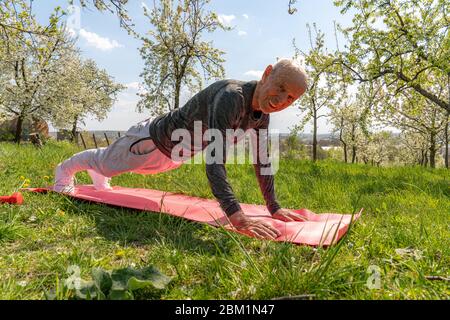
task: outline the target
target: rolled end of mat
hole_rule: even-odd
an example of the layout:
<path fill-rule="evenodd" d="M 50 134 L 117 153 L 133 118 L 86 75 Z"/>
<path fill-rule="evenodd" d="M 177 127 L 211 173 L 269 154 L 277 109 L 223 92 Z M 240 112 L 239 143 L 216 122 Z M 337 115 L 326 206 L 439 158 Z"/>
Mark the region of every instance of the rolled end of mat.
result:
<path fill-rule="evenodd" d="M 16 204 L 19 205 L 23 204 L 23 197 L 21 193 L 19 192 L 17 192 L 10 196 L 1 196 L 0 199 L 0 203 Z"/>

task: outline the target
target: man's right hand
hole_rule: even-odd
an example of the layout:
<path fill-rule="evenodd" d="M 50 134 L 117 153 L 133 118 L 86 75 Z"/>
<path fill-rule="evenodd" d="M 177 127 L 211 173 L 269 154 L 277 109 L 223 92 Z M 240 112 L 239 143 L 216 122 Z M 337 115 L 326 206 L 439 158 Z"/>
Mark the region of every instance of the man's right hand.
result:
<path fill-rule="evenodd" d="M 244 215 L 243 211 L 238 211 L 230 216 L 229 215 L 229 219 L 232 224 L 237 230 L 246 232 L 259 238 L 274 239 L 278 238 L 282 234 L 278 230 L 271 226 L 271 225 L 256 219 L 250 218 Z"/>

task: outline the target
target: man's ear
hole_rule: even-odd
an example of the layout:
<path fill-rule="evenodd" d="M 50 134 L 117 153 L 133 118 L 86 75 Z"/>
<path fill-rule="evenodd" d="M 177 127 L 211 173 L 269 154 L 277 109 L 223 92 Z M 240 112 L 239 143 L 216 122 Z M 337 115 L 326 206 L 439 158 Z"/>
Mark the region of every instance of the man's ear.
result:
<path fill-rule="evenodd" d="M 262 77 L 262 81 L 264 82 L 271 73 L 273 69 L 273 66 L 272 65 L 268 65 L 265 70 Z"/>

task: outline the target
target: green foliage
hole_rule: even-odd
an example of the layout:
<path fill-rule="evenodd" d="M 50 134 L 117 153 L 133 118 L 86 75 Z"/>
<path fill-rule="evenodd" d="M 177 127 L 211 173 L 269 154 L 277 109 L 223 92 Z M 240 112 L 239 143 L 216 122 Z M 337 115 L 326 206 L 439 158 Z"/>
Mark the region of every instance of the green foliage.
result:
<path fill-rule="evenodd" d="M 95 268 L 91 270 L 92 281 L 86 281 L 80 278 L 79 268 L 73 267 L 68 270 L 76 272 L 63 282 L 57 280 L 57 289 L 50 293 L 46 293 L 46 298 L 52 300 L 58 299 L 97 300 L 127 300 L 134 299 L 134 292 L 137 290 L 151 288 L 162 290 L 170 283 L 171 279 L 152 266 L 139 270 L 131 268 L 126 268 L 109 271 L 101 268 Z"/>
<path fill-rule="evenodd" d="M 1 132 L 0 135 L 0 141 L 10 141 L 10 142 L 14 140 L 14 138 L 15 138 L 13 134 L 9 132 Z"/>
<path fill-rule="evenodd" d="M 57 128 L 70 128 L 74 134 L 78 124 L 83 122 L 87 116 L 93 116 L 99 121 L 104 120 L 107 116 L 117 98 L 118 93 L 125 88 L 123 85 L 116 83 L 106 70 L 100 69 L 93 60 L 82 60 L 78 53 L 61 58 L 61 64 L 65 67 L 59 72 L 57 84 L 59 90 L 53 98 L 60 102 L 47 112 L 46 116 L 53 124 Z"/>
<path fill-rule="evenodd" d="M 334 1 L 342 9 L 342 13 L 353 14 L 353 23 L 347 28 L 337 27 L 349 41 L 342 52 L 337 42 L 337 50 L 331 59 L 322 59 L 317 65 L 330 74 L 331 78 L 339 79 L 334 86 L 337 93 L 336 103 L 332 105 L 330 117 L 334 130 L 341 142 L 345 160 L 354 162 L 358 159 L 367 162 L 381 163 L 381 158 L 389 158 L 376 153 L 381 150 L 394 149 L 387 146 L 385 139 L 379 138 L 382 134 L 377 126 L 394 127 L 402 131 L 402 137 L 407 137 L 398 144 L 410 149 L 409 154 L 404 152 L 402 161 L 436 167 L 438 151 L 448 138 L 445 129 L 448 125 L 448 114 L 450 110 L 450 67 L 448 57 L 450 53 L 450 41 L 449 34 L 450 22 L 447 17 L 450 10 L 449 1 L 359 0 Z"/>
<path fill-rule="evenodd" d="M 66 13 L 58 7 L 54 9 L 47 26 L 39 24 L 33 13 L 29 4 L 26 0 L 12 2 L 8 0 L 0 4 L 0 26 L 0 57 L 0 84 L 0 113 L 10 117 L 18 117 L 23 120 L 36 116 L 43 118 L 53 123 L 58 128 L 77 127 L 78 122 L 82 122 L 87 115 L 95 116 L 99 120 L 104 119 L 116 98 L 118 92 L 124 87 L 115 83 L 105 70 L 100 70 L 93 60 L 82 61 L 75 47 L 74 41 L 65 29 L 62 18 Z M 20 124 L 15 131 L 21 131 Z M 96 1 L 96 5 L 101 6 L 100 1 Z M 16 139 L 21 135 L 17 132 Z"/>
<path fill-rule="evenodd" d="M 383 94 L 399 95 L 402 91 L 415 92 L 426 99 L 435 106 L 450 112 L 450 100 L 442 97 L 436 88 L 435 83 L 447 83 L 450 72 L 449 55 L 450 57 L 450 35 L 448 31 L 450 26 L 450 21 L 448 17 L 450 10 L 450 3 L 445 0 L 412 0 L 393 0 L 389 1 L 379 0 L 341 0 L 334 3 L 341 8 L 344 13 L 350 11 L 354 12 L 353 25 L 342 30 L 350 41 L 347 51 L 337 55 L 336 61 L 345 67 L 354 80 L 365 82 L 379 82 Z"/>
<path fill-rule="evenodd" d="M 202 40 L 204 32 L 212 33 L 217 29 L 228 29 L 219 20 L 215 13 L 205 12 L 209 0 L 159 0 L 154 2 L 155 6 L 151 11 L 144 7 L 144 13 L 155 30 L 148 31 L 148 37 L 142 37 L 143 45 L 140 52 L 145 63 L 144 72 L 140 75 L 144 78 L 145 93 L 140 94 L 142 98 L 138 106 L 139 110 L 149 109 L 152 114 L 158 115 L 179 107 L 181 90 L 185 88 L 191 92 L 195 92 L 202 88 L 202 72 L 205 79 L 222 78 L 225 73 L 222 65 L 224 52 L 213 47 L 213 43 Z"/>
<path fill-rule="evenodd" d="M 61 19 L 64 14 L 59 8 L 55 9 L 46 26 L 39 23 L 31 10 L 31 6 L 27 0 L 16 1 L 7 0 L 0 3 L 0 58 L 0 107 L 0 113 L 13 117 L 19 117 L 15 140 L 20 141 L 21 128 L 20 124 L 22 120 L 47 113 L 60 103 L 55 97 L 62 89 L 56 85 L 59 72 L 63 66 L 59 63 L 64 60 L 60 58 L 74 51 L 74 42 L 65 31 Z"/>

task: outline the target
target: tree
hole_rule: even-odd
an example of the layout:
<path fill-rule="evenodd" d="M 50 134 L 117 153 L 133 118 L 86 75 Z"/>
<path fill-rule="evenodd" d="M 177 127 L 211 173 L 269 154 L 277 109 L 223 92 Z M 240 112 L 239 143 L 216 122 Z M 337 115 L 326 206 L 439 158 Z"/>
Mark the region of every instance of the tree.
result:
<path fill-rule="evenodd" d="M 407 129 L 402 131 L 399 137 L 400 146 L 399 149 L 399 157 L 404 164 L 418 164 L 422 166 L 428 166 L 428 159 L 429 141 L 428 137 L 417 131 L 405 128 Z"/>
<path fill-rule="evenodd" d="M 133 25 L 130 17 L 125 7 L 129 0 L 78 0 L 78 3 L 83 7 L 88 7 L 89 3 L 91 3 L 100 11 L 106 11 L 114 13 L 118 16 L 121 26 L 129 32 L 134 33 L 132 29 Z M 69 0 L 69 2 L 72 6 L 74 4 L 75 0 Z"/>
<path fill-rule="evenodd" d="M 293 14 L 297 12 L 297 10 L 294 6 L 297 1 L 298 0 L 289 0 L 288 9 L 288 13 L 292 15 Z"/>
<path fill-rule="evenodd" d="M 398 140 L 391 132 L 387 131 L 381 131 L 377 132 L 374 132 L 367 135 L 365 140 L 361 141 L 359 148 L 360 157 L 362 161 L 366 164 L 370 164 L 373 166 L 379 166 L 385 163 L 392 163 L 396 161 L 396 157 L 398 153 Z"/>
<path fill-rule="evenodd" d="M 56 101 L 52 98 L 58 90 L 57 82 L 49 83 L 55 80 L 55 74 L 59 68 L 58 63 L 61 57 L 74 50 L 73 40 L 66 34 L 60 21 L 61 11 L 57 7 L 50 18 L 47 26 L 40 25 L 32 13 L 31 2 L 6 0 L 0 3 L 1 22 L 0 27 L 0 54 L 3 58 L 0 62 L 0 68 L 4 73 L 3 77 L 6 81 L 0 90 L 3 102 L 2 106 L 3 112 L 10 116 L 14 116 L 18 119 L 16 128 L 15 141 L 20 144 L 23 120 L 27 117 L 32 117 L 52 107 Z"/>
<path fill-rule="evenodd" d="M 202 79 L 198 70 L 202 69 L 205 79 L 224 77 L 222 51 L 214 48 L 212 42 L 202 41 L 202 35 L 206 32 L 213 32 L 217 29 L 228 29 L 220 23 L 215 13 L 205 12 L 205 7 L 209 0 L 159 0 L 154 2 L 154 10 L 148 11 L 144 6 L 144 13 L 155 29 L 148 32 L 148 37 L 142 37 L 144 44 L 140 51 L 145 63 L 145 67 L 142 75 L 147 93 L 141 94 L 141 100 L 138 106 L 139 110 L 148 109 L 154 114 L 160 114 L 179 107 L 181 87 L 185 86 L 192 91 L 196 91 L 202 87 Z"/>
<path fill-rule="evenodd" d="M 360 84 L 356 87 L 349 86 L 349 79 L 341 69 L 342 81 L 337 83 L 338 93 L 336 103 L 331 106 L 330 120 L 334 127 L 333 132 L 339 132 L 339 138 L 344 147 L 344 158 L 347 163 L 347 151 L 351 149 L 351 162 L 354 163 L 358 161 L 357 155 L 359 149 L 364 150 L 371 137 L 370 129 L 377 129 L 374 123 L 373 112 L 374 107 L 378 102 L 376 93 L 379 89 L 376 83 L 368 83 Z"/>
<path fill-rule="evenodd" d="M 68 0 L 68 3 L 71 5 L 78 3 L 84 8 L 88 7 L 91 2 L 97 10 L 102 11 L 108 11 L 115 14 L 119 17 L 120 25 L 124 28 L 131 33 L 135 33 L 132 29 L 133 25 L 130 17 L 125 7 L 129 0 Z M 11 24 L 6 23 L 0 19 L 0 27 L 10 29 L 14 29 L 19 32 L 39 34 L 44 35 L 51 30 L 47 28 L 43 27 L 39 30 L 33 29 L 27 29 L 23 26 L 14 24 L 10 25 Z M 21 3 L 26 3 L 28 8 L 28 14 L 31 15 L 32 9 L 33 0 L 24 1 L 26 0 L 12 1 L 6 0 L 4 1 L 14 5 L 14 1 L 16 4 L 16 8 L 21 7 Z M 66 11 L 62 11 L 60 7 L 57 7 L 58 11 L 59 17 L 66 15 Z M 4 15 L 4 12 L 0 10 L 0 14 Z"/>
<path fill-rule="evenodd" d="M 333 126 L 332 132 L 335 134 L 337 133 L 340 141 L 343 147 L 343 152 L 344 160 L 347 164 L 348 161 L 349 151 L 351 156 L 351 163 L 357 162 L 358 150 L 360 147 L 366 143 L 368 135 L 368 128 L 370 121 L 370 116 L 368 112 L 369 109 L 363 104 L 362 104 L 357 100 L 353 102 L 348 101 L 342 105 L 335 106 L 331 108 L 330 121 Z"/>
<path fill-rule="evenodd" d="M 101 70 L 93 60 L 89 60 L 83 61 L 78 55 L 68 56 L 64 63 L 64 70 L 62 70 L 59 79 L 60 94 L 54 98 L 61 102 L 57 108 L 52 109 L 48 116 L 56 128 L 66 128 L 71 127 L 72 135 L 76 141 L 78 124 L 83 122 L 87 116 L 93 116 L 99 120 L 105 119 L 113 104 L 116 99 L 119 92 L 125 88 L 120 84 L 115 83 L 111 76 L 105 70 Z"/>
<path fill-rule="evenodd" d="M 391 95 L 386 95 L 385 102 L 378 107 L 377 116 L 384 124 L 395 126 L 403 131 L 407 130 L 419 133 L 428 140 L 428 153 L 430 167 L 434 168 L 436 165 L 436 156 L 442 141 L 440 138 L 446 127 L 448 122 L 448 117 L 447 112 L 437 108 L 428 100 L 413 91 L 410 92 L 404 91 L 399 98 Z M 436 95 L 440 98 L 442 91 L 436 88 Z"/>
<path fill-rule="evenodd" d="M 308 89 L 299 104 L 299 109 L 306 114 L 300 126 L 301 127 L 312 119 L 313 125 L 313 140 L 312 144 L 313 148 L 313 161 L 317 161 L 317 147 L 318 143 L 317 139 L 318 123 L 319 119 L 327 116 L 321 111 L 326 107 L 331 105 L 336 95 L 334 84 L 329 73 L 323 68 L 324 62 L 330 58 L 325 51 L 324 42 L 324 33 L 317 29 L 315 24 L 313 24 L 313 30 L 308 24 L 307 26 L 311 47 L 308 53 L 301 52 L 294 44 L 297 58 L 301 54 L 305 57 L 306 71 L 308 75 Z M 312 33 L 314 31 L 314 41 Z"/>
<path fill-rule="evenodd" d="M 19 0 L 15 1 L 9 0 L 4 0 L 0 2 L 0 29 L 2 33 L 2 47 L 0 47 L 0 51 L 9 52 L 13 49 L 13 43 L 18 34 L 25 33 L 29 35 L 33 35 L 50 36 L 58 32 L 57 25 L 64 13 L 60 7 L 56 7 L 54 11 L 50 16 L 48 25 L 44 26 L 39 24 L 36 22 L 32 13 L 32 8 L 33 0 Z"/>
<path fill-rule="evenodd" d="M 280 152 L 283 157 L 290 159 L 310 159 L 310 153 L 304 142 L 301 139 L 296 131 L 294 130 L 285 138 L 280 140 Z"/>
<path fill-rule="evenodd" d="M 450 100 L 440 98 L 433 89 L 434 79 L 440 82 L 450 75 L 450 66 L 448 57 L 450 56 L 450 36 L 448 31 L 450 27 L 450 1 L 444 0 L 335 0 L 336 5 L 342 7 L 343 14 L 352 9 L 356 11 L 352 26 L 342 30 L 350 42 L 347 52 L 340 55 L 334 62 L 341 64 L 351 71 L 354 79 L 361 82 L 380 80 L 388 91 L 395 95 L 405 91 L 413 91 L 425 98 L 435 107 L 450 111 Z"/>

